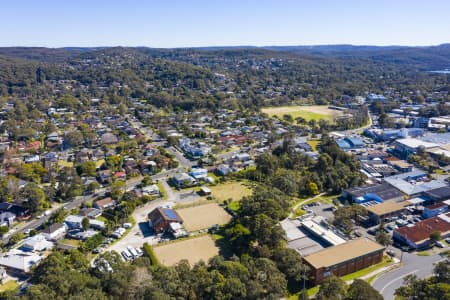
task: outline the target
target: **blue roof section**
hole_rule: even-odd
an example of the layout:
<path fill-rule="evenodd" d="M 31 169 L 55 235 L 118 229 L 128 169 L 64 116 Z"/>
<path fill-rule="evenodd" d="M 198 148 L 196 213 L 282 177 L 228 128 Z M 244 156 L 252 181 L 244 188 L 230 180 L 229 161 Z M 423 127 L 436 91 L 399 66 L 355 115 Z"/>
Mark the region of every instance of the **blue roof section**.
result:
<path fill-rule="evenodd" d="M 450 143 L 450 132 L 446 132 L 448 133 L 433 133 L 426 135 L 420 139 L 427 142 L 439 144 L 443 145 L 448 144 Z"/>
<path fill-rule="evenodd" d="M 172 219 L 177 219 L 177 215 L 174 210 L 170 209 L 163 209 L 164 214 L 169 218 Z"/>
<path fill-rule="evenodd" d="M 337 145 L 342 149 L 350 149 L 351 147 L 351 146 L 347 141 L 343 140 L 336 140 Z"/>
<path fill-rule="evenodd" d="M 363 141 L 360 138 L 356 137 L 346 137 L 345 140 L 353 147 L 360 147 L 365 145 Z"/>

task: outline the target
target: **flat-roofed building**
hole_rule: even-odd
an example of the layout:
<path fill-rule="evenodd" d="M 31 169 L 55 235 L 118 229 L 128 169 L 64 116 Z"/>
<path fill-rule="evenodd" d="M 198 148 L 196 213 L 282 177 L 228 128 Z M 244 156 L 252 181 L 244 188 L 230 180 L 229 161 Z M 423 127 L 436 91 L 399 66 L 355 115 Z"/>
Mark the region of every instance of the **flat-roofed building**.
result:
<path fill-rule="evenodd" d="M 444 201 L 450 199 L 450 186 L 446 186 L 430 190 L 425 192 L 424 195 L 429 198 L 435 202 L 439 202 Z"/>
<path fill-rule="evenodd" d="M 369 213 L 369 217 L 373 223 L 378 224 L 384 219 L 389 218 L 395 217 L 399 215 L 405 211 L 406 206 L 410 205 L 410 203 L 406 201 L 397 202 L 395 201 L 387 201 L 387 202 L 370 205 L 364 205 L 366 209 L 367 209 Z"/>
<path fill-rule="evenodd" d="M 367 238 L 361 238 L 359 239 L 351 240 L 346 243 L 324 249 L 313 254 L 303 257 L 304 262 L 311 268 L 311 274 L 313 281 L 317 284 L 323 281 L 326 277 L 331 275 L 342 276 L 362 269 L 378 263 L 382 261 L 384 247 L 381 245 Z"/>
<path fill-rule="evenodd" d="M 315 236 L 327 244 L 333 246 L 341 244 L 346 243 L 345 239 L 337 234 L 326 222 L 323 217 L 317 216 L 315 218 L 303 220 L 301 223 L 302 227 Z"/>
<path fill-rule="evenodd" d="M 373 201 L 380 203 L 391 200 L 398 201 L 403 200 L 403 194 L 395 188 L 386 183 L 378 184 L 369 185 L 358 187 L 351 188 L 346 190 L 342 193 L 342 197 L 354 203 L 359 203 L 357 204 Z"/>

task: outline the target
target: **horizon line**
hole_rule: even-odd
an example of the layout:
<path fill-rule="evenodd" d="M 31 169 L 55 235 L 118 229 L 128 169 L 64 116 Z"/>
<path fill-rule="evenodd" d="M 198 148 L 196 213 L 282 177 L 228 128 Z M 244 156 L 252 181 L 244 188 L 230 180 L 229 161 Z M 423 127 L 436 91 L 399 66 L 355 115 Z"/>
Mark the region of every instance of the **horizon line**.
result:
<path fill-rule="evenodd" d="M 280 45 L 275 44 L 267 45 L 220 45 L 198 46 L 186 46 L 164 47 L 160 47 L 141 45 L 107 45 L 99 46 L 101 45 L 93 46 L 68 46 L 40 46 L 22 45 L 0 46 L 0 48 L 40 48 L 55 49 L 78 48 L 139 48 L 162 49 L 185 49 L 208 48 L 259 48 L 282 47 L 310 47 L 333 46 L 342 46 L 365 47 L 378 47 L 382 48 L 393 47 L 401 47 L 418 48 L 435 47 L 442 46 L 450 44 L 450 42 L 445 42 L 441 43 L 435 44 L 415 45 L 381 44 L 362 44 L 342 43 L 306 44 L 286 44 Z"/>

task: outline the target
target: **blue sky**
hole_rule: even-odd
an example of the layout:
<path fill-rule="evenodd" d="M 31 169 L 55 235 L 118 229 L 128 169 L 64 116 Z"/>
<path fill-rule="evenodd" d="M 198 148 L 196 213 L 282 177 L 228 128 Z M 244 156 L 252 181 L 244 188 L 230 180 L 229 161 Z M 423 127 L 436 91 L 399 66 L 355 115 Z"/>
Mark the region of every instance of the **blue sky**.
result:
<path fill-rule="evenodd" d="M 46 46 L 51 47 L 74 46 L 118 46 L 178 47 L 232 45 L 307 45 L 330 44 L 385 45 L 433 45 L 450 42 L 450 1 L 445 0 L 267 0 L 85 0 L 0 0 L 0 46 Z"/>

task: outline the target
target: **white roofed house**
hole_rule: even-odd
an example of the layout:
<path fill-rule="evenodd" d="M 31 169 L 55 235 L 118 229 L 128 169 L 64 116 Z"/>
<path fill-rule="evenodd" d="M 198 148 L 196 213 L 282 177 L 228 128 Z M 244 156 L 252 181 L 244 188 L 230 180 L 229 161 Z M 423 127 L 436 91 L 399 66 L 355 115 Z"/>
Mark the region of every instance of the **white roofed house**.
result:
<path fill-rule="evenodd" d="M 64 237 L 67 231 L 67 228 L 65 224 L 61 223 L 56 223 L 49 226 L 42 231 L 42 235 L 49 241 L 55 241 L 60 239 Z"/>
<path fill-rule="evenodd" d="M 26 239 L 21 247 L 23 250 L 28 251 L 42 251 L 52 249 L 54 245 L 53 243 L 48 241 L 43 234 L 37 234 L 37 235 L 30 237 Z"/>
<path fill-rule="evenodd" d="M 160 191 L 157 185 L 153 184 L 154 185 L 150 185 L 142 187 L 142 194 L 145 195 L 159 195 L 160 193 Z"/>
<path fill-rule="evenodd" d="M 29 272 L 32 267 L 38 264 L 42 261 L 43 257 L 37 254 L 28 252 L 24 252 L 17 250 L 6 253 L 0 257 L 0 265 L 6 268 L 10 273 L 19 274 L 25 274 Z"/>

